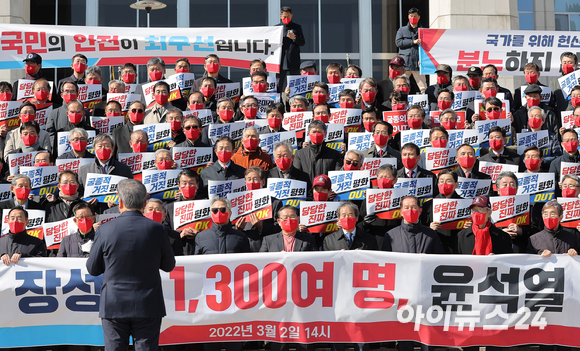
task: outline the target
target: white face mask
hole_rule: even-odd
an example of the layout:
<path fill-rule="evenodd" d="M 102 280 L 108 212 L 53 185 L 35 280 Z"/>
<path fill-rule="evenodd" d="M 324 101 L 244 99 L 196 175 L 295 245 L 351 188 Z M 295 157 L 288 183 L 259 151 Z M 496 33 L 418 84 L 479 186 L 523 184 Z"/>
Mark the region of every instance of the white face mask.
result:
<path fill-rule="evenodd" d="M 90 253 L 90 251 L 92 247 L 94 242 L 93 240 L 90 240 L 86 243 L 81 245 L 81 249 L 83 252 L 84 253 Z"/>

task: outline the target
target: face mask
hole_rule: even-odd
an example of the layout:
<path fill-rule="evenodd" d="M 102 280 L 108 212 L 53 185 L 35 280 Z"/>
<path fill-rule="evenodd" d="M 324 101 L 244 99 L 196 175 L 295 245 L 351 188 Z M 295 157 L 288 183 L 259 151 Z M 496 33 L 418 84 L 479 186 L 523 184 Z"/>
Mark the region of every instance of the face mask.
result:
<path fill-rule="evenodd" d="M 331 75 L 327 76 L 330 85 L 331 84 L 336 84 L 340 83 L 340 76 L 338 75 Z"/>
<path fill-rule="evenodd" d="M 90 232 L 93 228 L 93 222 L 91 218 L 85 217 L 86 218 L 78 219 L 77 222 L 77 226 L 81 231 L 86 232 Z"/>
<path fill-rule="evenodd" d="M 400 87 L 396 89 L 394 90 L 396 90 L 404 92 L 404 93 L 409 94 L 410 90 L 410 88 L 408 87 Z"/>
<path fill-rule="evenodd" d="M 280 126 L 282 122 L 282 119 L 276 118 L 267 118 L 268 125 L 273 129 L 277 130 Z"/>
<path fill-rule="evenodd" d="M 343 229 L 350 231 L 354 229 L 356 225 L 356 218 L 346 217 L 340 219 L 340 222 Z"/>
<path fill-rule="evenodd" d="M 178 73 L 189 73 L 190 71 L 188 69 L 184 68 L 178 68 L 180 69 L 176 69 L 175 72 Z"/>
<path fill-rule="evenodd" d="M 484 213 L 482 213 L 476 212 L 471 214 L 473 223 L 474 224 L 478 226 L 484 225 L 486 222 L 486 216 L 488 216 Z"/>
<path fill-rule="evenodd" d="M 163 72 L 159 71 L 152 71 L 154 72 L 149 72 L 149 76 L 152 82 L 153 81 L 157 81 L 161 79 L 163 75 Z"/>
<path fill-rule="evenodd" d="M 282 21 L 285 25 L 287 25 L 291 22 L 291 18 L 287 17 L 285 18 L 283 18 Z"/>
<path fill-rule="evenodd" d="M 218 72 L 220 68 L 220 65 L 216 63 L 210 63 L 206 65 L 206 70 L 207 68 L 208 73 L 214 74 Z"/>
<path fill-rule="evenodd" d="M 445 75 L 437 75 L 437 83 L 441 85 L 443 84 L 447 84 L 449 82 L 449 78 Z"/>
<path fill-rule="evenodd" d="M 390 79 L 394 79 L 399 76 L 400 76 L 402 72 L 397 70 L 391 69 L 389 69 L 389 77 Z"/>
<path fill-rule="evenodd" d="M 573 107 L 577 107 L 580 106 L 580 97 L 573 97 L 571 98 L 571 102 L 573 106 Z"/>
<path fill-rule="evenodd" d="M 419 211 L 414 209 L 408 209 L 410 210 L 401 211 L 401 213 L 403 217 L 407 223 L 415 223 L 418 221 L 419 215 Z"/>
<path fill-rule="evenodd" d="M 550 230 L 553 230 L 558 227 L 559 223 L 559 218 L 544 218 L 543 221 L 546 228 Z"/>
<path fill-rule="evenodd" d="M 69 112 L 68 115 L 69 121 L 73 124 L 77 124 L 81 122 L 83 115 L 83 114 L 75 112 Z"/>
<path fill-rule="evenodd" d="M 503 140 L 501 139 L 493 139 L 488 141 L 490 146 L 494 151 L 498 151 L 502 149 L 503 145 Z"/>
<path fill-rule="evenodd" d="M 340 108 L 354 108 L 354 102 L 348 101 L 343 102 L 339 103 Z"/>
<path fill-rule="evenodd" d="M 576 197 L 576 191 L 574 189 L 568 188 L 564 188 L 566 189 L 562 189 L 562 196 L 566 198 L 569 198 Z"/>
<path fill-rule="evenodd" d="M 12 93 L 6 92 L 4 93 L 0 93 L 0 101 L 11 101 L 12 97 Z"/>
<path fill-rule="evenodd" d="M 527 98 L 527 103 L 528 107 L 538 106 L 540 103 L 540 99 L 529 98 L 528 100 Z"/>
<path fill-rule="evenodd" d="M 565 75 L 566 75 L 574 71 L 574 66 L 571 64 L 566 64 L 562 65 L 562 70 Z M 27 72 L 28 74 L 28 71 Z"/>
<path fill-rule="evenodd" d="M 73 68 L 75 73 L 81 73 L 85 72 L 87 66 L 85 63 L 79 62 L 77 62 L 73 64 Z"/>
<path fill-rule="evenodd" d="M 125 84 L 133 84 L 135 80 L 136 76 L 136 74 L 132 73 L 126 73 L 121 76 Z"/>
<path fill-rule="evenodd" d="M 564 142 L 563 145 L 565 149 L 568 153 L 575 153 L 578 148 L 578 141 L 571 141 L 567 142 Z"/>
<path fill-rule="evenodd" d="M 192 110 L 192 111 L 204 109 L 204 104 L 196 103 L 189 105 L 190 110 Z"/>
<path fill-rule="evenodd" d="M 306 71 L 300 74 L 302 75 L 306 75 L 306 76 L 310 75 L 314 75 L 317 73 L 315 72 L 310 71 Z"/>
<path fill-rule="evenodd" d="M 419 19 L 418 17 L 409 17 L 409 21 L 412 25 L 416 25 L 418 23 Z"/>
<path fill-rule="evenodd" d="M 324 134 L 320 133 L 312 133 L 310 134 L 310 138 L 312 142 L 312 143 L 317 145 L 322 144 L 322 143 L 324 139 Z"/>
<path fill-rule="evenodd" d="M 437 102 L 438 106 L 441 111 L 445 110 L 451 107 L 452 103 L 453 102 L 448 101 L 444 101 L 442 100 Z"/>
<path fill-rule="evenodd" d="M 167 95 L 159 94 L 157 95 L 155 95 L 155 100 L 157 104 L 162 105 L 162 106 L 166 104 L 168 100 L 168 96 Z"/>
<path fill-rule="evenodd" d="M 22 201 L 27 199 L 30 193 L 31 189 L 26 188 L 22 187 L 24 188 L 15 188 L 14 191 L 15 195 L 17 199 Z"/>
<path fill-rule="evenodd" d="M 182 126 L 182 122 L 180 121 L 172 121 L 170 122 L 171 126 L 171 130 L 175 132 L 180 131 Z"/>
<path fill-rule="evenodd" d="M 24 123 L 32 121 L 36 120 L 35 119 L 35 114 L 22 114 L 24 115 L 20 115 L 21 122 Z"/>
<path fill-rule="evenodd" d="M 360 168 L 360 164 L 359 166 L 355 166 L 351 163 L 352 164 L 344 164 L 344 170 L 350 171 L 355 170 L 359 170 Z"/>
<path fill-rule="evenodd" d="M 215 89 L 211 87 L 201 87 L 200 90 L 204 97 L 209 98 L 214 94 Z"/>
<path fill-rule="evenodd" d="M 162 161 L 156 162 L 156 165 L 159 170 L 166 170 L 171 169 L 173 164 L 172 161 L 170 161 L 164 160 L 166 161 Z"/>
<path fill-rule="evenodd" d="M 253 151 L 257 149 L 259 141 L 258 139 L 244 139 L 243 142 L 244 148 L 247 150 Z"/>
<path fill-rule="evenodd" d="M 219 160 L 221 162 L 225 164 L 227 164 L 230 160 L 232 156 L 232 152 L 230 151 L 217 151 L 216 153 Z"/>
<path fill-rule="evenodd" d="M 530 159 L 532 158 L 524 160 L 526 168 L 531 171 L 537 170 L 540 164 L 540 160 L 538 159 Z"/>
<path fill-rule="evenodd" d="M 163 216 L 161 212 L 153 211 L 151 211 L 147 213 L 146 212 L 145 217 L 150 219 L 156 222 L 161 223 L 162 217 Z"/>
<path fill-rule="evenodd" d="M 468 78 L 470 86 L 474 88 L 478 88 L 479 87 L 480 79 L 478 78 Z"/>
<path fill-rule="evenodd" d="M 418 158 L 402 158 L 402 162 L 406 169 L 413 170 L 416 166 L 418 162 Z"/>
<path fill-rule="evenodd" d="M 499 119 L 501 115 L 502 110 L 498 111 L 494 111 L 496 110 L 489 112 L 486 111 L 486 115 L 487 119 L 492 120 Z"/>
<path fill-rule="evenodd" d="M 78 186 L 75 184 L 64 184 L 60 186 L 60 189 L 65 195 L 70 196 L 74 195 L 77 191 Z"/>
<path fill-rule="evenodd" d="M 392 110 L 395 111 L 402 111 L 406 109 L 406 104 L 402 103 L 398 103 L 396 104 L 392 104 Z"/>
<path fill-rule="evenodd" d="M 246 182 L 246 188 L 248 191 L 253 190 L 257 190 L 261 188 L 261 183 L 257 182 Z"/>
<path fill-rule="evenodd" d="M 490 98 L 491 97 L 495 97 L 497 93 L 497 90 L 491 89 L 487 90 L 482 92 L 484 93 L 482 93 L 486 99 Z"/>
<path fill-rule="evenodd" d="M 112 150 L 104 148 L 100 148 L 102 149 L 97 149 L 96 152 L 97 158 L 101 161 L 107 161 L 110 159 L 112 152 Z"/>
<path fill-rule="evenodd" d="M 580 117 L 576 117 L 574 120 L 574 122 L 576 127 L 580 127 Z"/>
<path fill-rule="evenodd" d="M 388 136 L 380 134 L 377 134 L 373 136 L 375 143 L 377 146 L 382 147 L 388 142 Z"/>
<path fill-rule="evenodd" d="M 369 92 L 362 93 L 362 97 L 364 101 L 364 102 L 369 103 L 373 102 L 375 100 L 376 94 L 377 93 L 373 92 L 369 91 Z"/>
<path fill-rule="evenodd" d="M 45 162 L 37 162 L 39 163 L 35 163 L 34 166 L 35 167 L 42 167 L 49 166 L 49 164 Z"/>
<path fill-rule="evenodd" d="M 455 129 L 456 127 L 456 121 L 448 120 L 447 121 L 441 122 L 441 125 L 447 130 Z"/>
<path fill-rule="evenodd" d="M 37 136 L 35 135 L 29 135 L 31 134 L 24 136 L 23 135 L 22 139 L 25 146 L 29 146 L 29 147 L 35 144 L 37 139 Z"/>
<path fill-rule="evenodd" d="M 212 220 L 215 224 L 220 225 L 226 224 L 228 222 L 228 218 L 229 214 L 226 212 L 227 213 L 222 213 L 218 211 L 219 212 L 215 214 L 212 212 L 211 214 Z"/>
<path fill-rule="evenodd" d="M 101 82 L 101 80 L 93 79 L 88 79 L 90 80 L 86 80 L 86 84 L 95 85 L 100 84 Z"/>
<path fill-rule="evenodd" d="M 219 115 L 222 120 L 226 122 L 228 122 L 233 118 L 234 112 L 235 111 L 227 110 L 221 110 L 220 112 L 219 110 Z"/>
<path fill-rule="evenodd" d="M 380 190 L 381 189 L 387 189 L 392 188 L 393 184 L 393 180 L 392 179 L 384 178 L 380 178 L 378 179 L 377 180 L 377 184 Z"/>
<path fill-rule="evenodd" d="M 464 85 L 460 85 L 456 86 L 454 90 L 457 91 L 461 92 L 463 91 L 467 91 L 468 89 L 468 87 Z"/>
<path fill-rule="evenodd" d="M 244 111 L 244 116 L 249 119 L 255 119 L 257 115 L 258 109 L 259 108 L 245 108 Z"/>
<path fill-rule="evenodd" d="M 297 219 L 286 219 L 288 220 L 281 221 L 280 226 L 284 232 L 288 233 L 292 233 L 296 231 L 298 227 L 298 223 L 299 224 Z"/>
<path fill-rule="evenodd" d="M 407 120 L 408 124 L 411 129 L 420 129 L 422 125 L 422 120 L 420 119 L 412 118 Z"/>
<path fill-rule="evenodd" d="M 86 149 L 87 145 L 87 141 L 74 141 L 76 142 L 72 142 L 71 145 L 74 151 L 79 152 L 84 152 Z"/>
<path fill-rule="evenodd" d="M 189 199 L 190 199 L 194 198 L 196 193 L 197 187 L 191 186 L 188 186 L 180 188 L 180 190 L 184 198 Z"/>
<path fill-rule="evenodd" d="M 320 116 L 315 116 L 314 119 L 317 120 L 322 121 L 324 123 L 328 123 L 329 121 L 329 116 L 325 115 L 318 115 Z"/>
<path fill-rule="evenodd" d="M 267 84 L 259 83 L 257 84 L 252 84 L 252 88 L 253 92 L 258 93 L 265 93 L 267 88 Z"/>
<path fill-rule="evenodd" d="M 121 116 L 121 113 L 119 112 L 108 112 L 107 114 L 106 112 L 106 117 L 110 117 Z"/>
<path fill-rule="evenodd" d="M 142 113 L 137 112 L 133 113 L 134 112 L 129 112 L 129 116 L 132 123 L 137 124 L 139 124 L 143 121 L 144 117 L 144 112 Z"/>
<path fill-rule="evenodd" d="M 537 82 L 538 76 L 537 74 L 527 74 L 529 75 L 525 75 L 525 79 L 528 84 L 535 84 Z"/>
<path fill-rule="evenodd" d="M 517 189 L 509 186 L 503 187 L 505 188 L 500 189 L 499 194 L 502 196 L 509 196 L 516 195 L 517 191 Z"/>
<path fill-rule="evenodd" d="M 301 112 L 306 111 L 306 109 L 300 108 L 291 108 L 291 112 Z"/>
<path fill-rule="evenodd" d="M 365 121 L 367 122 L 363 122 L 364 128 L 365 126 L 366 131 L 371 132 L 373 127 L 377 122 L 371 121 Z"/>
<path fill-rule="evenodd" d="M 48 92 L 46 91 L 37 91 L 36 90 L 35 95 L 36 100 L 40 101 L 44 101 L 47 100 L 48 96 Z"/>
<path fill-rule="evenodd" d="M 313 197 L 315 201 L 326 201 L 328 198 L 328 193 L 320 192 L 313 192 Z"/>
<path fill-rule="evenodd" d="M 26 73 L 30 75 L 34 75 L 36 70 L 36 66 L 26 65 L 25 63 L 25 69 Z"/>
<path fill-rule="evenodd" d="M 282 157 L 275 160 L 276 163 L 279 168 L 280 169 L 285 171 L 286 170 L 290 168 L 292 164 L 292 159 L 284 157 Z"/>
<path fill-rule="evenodd" d="M 440 148 L 445 148 L 447 145 L 447 140 L 441 139 L 435 139 L 437 140 L 433 140 L 432 143 L 433 147 Z"/>
<path fill-rule="evenodd" d="M 541 118 L 533 117 L 534 118 L 529 118 L 528 122 L 531 128 L 536 129 L 541 127 L 542 125 L 542 120 Z"/>
<path fill-rule="evenodd" d="M 454 190 L 454 186 L 453 184 L 449 184 L 445 183 L 443 184 L 439 184 L 438 187 L 440 193 L 444 196 L 448 196 L 452 194 Z"/>
<path fill-rule="evenodd" d="M 23 223 L 15 221 L 16 222 L 10 222 L 9 225 L 10 232 L 16 234 L 21 232 L 24 231 L 25 227 L 25 223 Z"/>
<path fill-rule="evenodd" d="M 325 102 L 326 102 L 326 95 L 324 94 L 313 94 L 312 97 L 315 104 L 321 104 Z"/>
<path fill-rule="evenodd" d="M 471 169 L 474 166 L 476 159 L 475 157 L 467 156 L 463 156 L 465 157 L 460 157 L 457 159 L 460 166 L 467 169 Z"/>
<path fill-rule="evenodd" d="M 197 129 L 190 128 L 189 130 L 185 130 L 184 133 L 187 139 L 191 140 L 195 140 L 198 138 L 200 131 L 201 130 Z"/>

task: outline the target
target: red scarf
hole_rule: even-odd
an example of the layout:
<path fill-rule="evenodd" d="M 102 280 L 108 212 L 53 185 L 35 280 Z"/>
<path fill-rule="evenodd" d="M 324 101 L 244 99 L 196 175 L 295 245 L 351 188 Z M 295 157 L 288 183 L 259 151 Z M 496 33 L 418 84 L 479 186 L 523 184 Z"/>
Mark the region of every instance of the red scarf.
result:
<path fill-rule="evenodd" d="M 475 237 L 475 243 L 474 248 L 472 254 L 475 255 L 489 255 L 492 251 L 492 243 L 489 230 L 492 222 L 488 220 L 487 225 L 481 230 L 477 225 L 472 225 L 472 229 L 474 233 Z"/>

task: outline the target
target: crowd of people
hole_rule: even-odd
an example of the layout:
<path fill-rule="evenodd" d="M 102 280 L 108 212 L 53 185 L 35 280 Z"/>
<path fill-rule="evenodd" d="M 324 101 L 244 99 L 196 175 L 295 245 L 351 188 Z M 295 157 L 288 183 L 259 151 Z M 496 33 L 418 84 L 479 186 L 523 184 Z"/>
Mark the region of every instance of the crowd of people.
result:
<path fill-rule="evenodd" d="M 21 257 L 89 257 L 99 224 L 96 215 L 119 212 L 117 204 L 82 199 L 88 173 L 106 174 L 134 178 L 131 169 L 117 159 L 119 153 L 145 153 L 149 142 L 147 133 L 136 129 L 136 125 L 166 123 L 171 124 L 171 139 L 167 148 L 155 151 L 155 169 L 175 169 L 177 165 L 170 152 L 173 147 L 213 147 L 213 158 L 199 174 L 191 169 L 182 169 L 177 180 L 179 190 L 175 199 L 167 201 L 149 198 L 142 212 L 147 218 L 163 224 L 175 255 L 190 255 L 262 252 L 336 250 L 377 250 L 412 253 L 481 255 L 515 253 L 576 255 L 580 247 L 580 231 L 562 226 L 563 208 L 556 200 L 531 204 L 529 224 L 497 228 L 491 220 L 490 196 L 508 196 L 517 194 L 518 178 L 514 172 L 502 172 L 493 182 L 497 189 L 473 198 L 471 206 L 471 221 L 461 230 L 442 229 L 440 223 L 433 220 L 433 202 L 406 195 L 400 203 L 400 218 L 386 219 L 367 213 L 366 201 L 343 201 L 337 209 L 338 231 L 324 234 L 310 233 L 300 219 L 299 209 L 272 197 L 273 219 L 259 219 L 255 215 L 247 221 L 230 221 L 232 211 L 230 202 L 221 196 L 211 200 L 211 227 L 203 232 L 188 227 L 177 232 L 173 224 L 174 207 L 178 202 L 207 199 L 209 181 L 244 179 L 248 190 L 265 188 L 268 177 L 306 181 L 309 201 L 334 201 L 335 195 L 328 172 L 337 170 L 358 171 L 367 158 L 395 158 L 397 165 L 387 164 L 377 169 L 377 188 L 386 189 L 407 178 L 430 178 L 435 199 L 458 199 L 459 178 L 492 179 L 478 168 L 480 161 L 517 166 L 519 172 L 533 173 L 550 172 L 556 176 L 556 197 L 579 197 L 580 178 L 573 173 L 560 177 L 561 162 L 580 163 L 578 131 L 563 126 L 561 116 L 563 111 L 573 111 L 574 127 L 580 127 L 580 86 L 574 88 L 567 99 L 559 86 L 552 86 L 549 100 L 543 99 L 540 67 L 534 63 L 527 64 L 523 73 L 528 84 L 523 91 L 512 92 L 498 84 L 498 69 L 493 65 L 469 67 L 466 75 L 454 75 L 450 65 L 440 64 L 436 69 L 437 83 L 428 86 L 418 71 L 417 61 L 419 10 L 409 10 L 409 24 L 399 30 L 396 41 L 402 53 L 390 61 L 388 78 L 376 80 L 355 65 L 329 64 L 309 95 L 287 96 L 286 77 L 293 74 L 320 74 L 315 62 L 306 61 L 296 65 L 296 53 L 304 42 L 301 27 L 292 21 L 291 9 L 283 7 L 284 42 L 287 48 L 277 86 L 284 100 L 267 106 L 265 112 L 268 126 L 264 131 L 250 126 L 243 131 L 240 147 L 229 135 L 211 140 L 208 126 L 195 116 L 184 117 L 184 111 L 209 109 L 215 125 L 255 119 L 259 105 L 255 96 L 243 95 L 237 103 L 227 97 L 215 99 L 217 84 L 232 82 L 220 74 L 220 58 L 214 54 L 206 56 L 203 76 L 196 79 L 189 93 L 174 101 L 168 101 L 170 87 L 165 81 L 167 66 L 161 58 L 151 58 L 147 64 L 147 83 L 155 82 L 153 90 L 154 102 L 146 107 L 142 87 L 134 91 L 142 97 L 128 105 L 125 112 L 118 101 L 107 101 L 105 93 L 126 93 L 126 85 L 137 83 L 137 68 L 131 62 L 121 66 L 120 79 L 103 82 L 101 67 L 87 67 L 87 58 L 81 54 L 74 55 L 71 65 L 73 74 L 54 85 L 53 94 L 43 74 L 41 56 L 33 53 L 25 56 L 26 79 L 33 80 L 32 96 L 22 103 L 19 111 L 20 125 L 10 130 L 7 125 L 0 126 L 0 145 L 3 157 L 3 180 L 10 183 L 13 198 L 0 203 L 0 209 L 11 209 L 8 218 L 9 234 L 0 238 L 0 258 L 4 264 L 17 263 Z M 548 130 L 550 155 L 546 157 L 538 146 L 530 146 L 520 155 L 508 144 L 506 128 L 494 127 L 488 130 L 489 146 L 481 148 L 479 158 L 473 144 L 463 144 L 457 148 L 457 166 L 434 173 L 425 168 L 420 147 L 414 143 L 402 143 L 401 136 L 382 116 L 385 111 L 399 111 L 406 116 L 408 130 L 429 129 L 430 147 L 446 148 L 450 130 L 475 128 L 476 121 L 504 118 L 510 120 L 511 137 L 516 141 L 520 132 Z M 65 170 L 58 175 L 58 193 L 40 198 L 31 195 L 31 178 L 21 174 L 9 174 L 7 162 L 11 153 L 35 152 L 34 167 L 53 166 L 56 159 L 90 158 L 94 160 L 76 172 Z M 348 133 L 342 149 L 336 150 L 325 144 L 331 107 L 361 110 L 360 131 L 372 135 L 372 144 L 365 150 L 348 149 Z M 79 231 L 64 238 L 58 248 L 48 249 L 43 241 L 25 233 L 30 209 L 44 209 L 47 224 L 73 217 Z M 309 139 L 298 138 L 298 150 L 283 142 L 276 144 L 271 155 L 259 146 L 260 134 L 284 132 L 283 121 L 285 114 L 312 110 L 314 120 L 307 127 Z M 126 116 L 124 124 L 109 134 L 99 134 L 93 139 L 94 153 L 87 152 L 88 131 L 95 131 L 89 116 L 122 116 Z M 483 101 L 481 109 L 465 108 L 465 121 L 460 121 L 456 110 L 451 109 L 455 92 L 477 91 Z M 78 98 L 80 84 L 105 85 L 103 102 L 88 110 Z M 254 92 L 265 92 L 269 83 L 265 62 L 256 58 L 248 67 Z M 338 84 L 343 78 L 359 80 L 358 91 L 347 89 L 340 91 L 338 101 L 330 101 L 330 84 Z M 0 101 L 16 100 L 18 83 L 0 82 Z M 52 102 L 53 108 L 43 129 L 35 120 L 36 106 Z M 563 76 L 578 69 L 578 57 L 570 52 L 561 56 Z M 71 152 L 58 154 L 58 132 L 67 132 Z M 190 73 L 191 66 L 187 57 L 175 61 L 175 73 Z M 409 95 L 427 94 L 428 108 L 409 103 Z M 438 127 L 428 115 L 434 111 L 440 111 Z M 399 342 L 399 349 L 413 348 L 412 343 Z M 232 350 L 241 348 L 241 342 L 227 346 Z M 359 344 L 356 349 L 368 349 L 368 345 Z M 510 101 L 508 110 L 501 101 Z"/>

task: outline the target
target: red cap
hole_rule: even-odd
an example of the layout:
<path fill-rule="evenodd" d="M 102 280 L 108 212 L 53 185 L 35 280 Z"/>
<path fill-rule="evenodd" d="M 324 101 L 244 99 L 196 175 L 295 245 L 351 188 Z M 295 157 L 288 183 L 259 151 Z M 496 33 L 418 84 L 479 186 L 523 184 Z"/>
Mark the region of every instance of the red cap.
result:
<path fill-rule="evenodd" d="M 331 182 L 330 178 L 326 175 L 323 174 L 315 177 L 312 188 L 313 188 L 318 185 L 319 185 L 326 189 L 331 189 Z"/>
<path fill-rule="evenodd" d="M 490 207 L 490 205 L 488 197 L 481 195 L 474 198 L 470 207 L 471 209 L 473 206 L 484 207 Z"/>
<path fill-rule="evenodd" d="M 389 65 L 401 66 L 405 66 L 405 60 L 400 56 L 395 56 L 389 63 Z"/>

